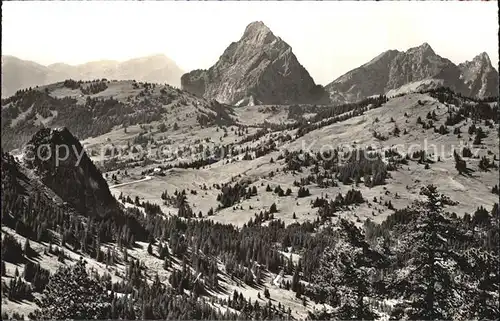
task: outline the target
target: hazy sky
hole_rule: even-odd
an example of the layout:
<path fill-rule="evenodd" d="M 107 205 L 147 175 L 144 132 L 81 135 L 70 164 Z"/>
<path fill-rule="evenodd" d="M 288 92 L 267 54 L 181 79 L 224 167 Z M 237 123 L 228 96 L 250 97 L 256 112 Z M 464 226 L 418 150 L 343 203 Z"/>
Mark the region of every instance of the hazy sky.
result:
<path fill-rule="evenodd" d="M 185 71 L 209 67 L 216 62 L 227 46 L 241 37 L 247 24 L 257 20 L 263 21 L 274 33 L 289 44 L 300 62 L 310 73 L 316 82 L 324 85 L 346 72 L 368 61 L 387 49 L 403 50 L 428 42 L 436 53 L 456 63 L 471 59 L 480 52 L 487 52 L 494 66 L 498 69 L 498 30 L 497 5 L 495 1 L 469 1 L 355 2 L 333 1 L 309 2 L 269 2 L 265 1 L 239 2 L 209 1 L 201 2 L 169 1 L 165 2 L 65 1 L 32 1 L 8 2 L 2 4 L 2 53 L 45 64 L 60 62 L 74 64 L 103 59 L 124 60 L 135 57 L 161 53 L 170 57 Z"/>

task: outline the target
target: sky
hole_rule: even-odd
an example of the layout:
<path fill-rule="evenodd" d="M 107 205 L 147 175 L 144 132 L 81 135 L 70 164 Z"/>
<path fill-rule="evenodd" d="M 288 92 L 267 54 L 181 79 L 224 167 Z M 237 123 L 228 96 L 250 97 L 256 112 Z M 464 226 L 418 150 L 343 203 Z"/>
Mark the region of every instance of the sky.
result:
<path fill-rule="evenodd" d="M 317 83 L 325 85 L 346 72 L 367 62 L 379 54 L 390 49 L 405 50 L 428 42 L 436 53 L 458 64 L 486 51 L 498 71 L 498 11 L 496 1 L 413 1 L 409 2 L 389 1 L 376 2 L 324 1 L 253 1 L 249 2 L 201 1 L 152 1 L 5 1 L 2 5 L 2 54 L 34 61 L 46 65 L 58 62 L 77 64 L 101 59 L 123 60 L 156 54 L 165 54 L 177 63 L 184 71 L 208 68 L 215 63 L 229 44 L 240 39 L 247 25 L 253 21 L 262 21 L 278 36 L 289 44 L 301 64 L 306 68 Z"/>

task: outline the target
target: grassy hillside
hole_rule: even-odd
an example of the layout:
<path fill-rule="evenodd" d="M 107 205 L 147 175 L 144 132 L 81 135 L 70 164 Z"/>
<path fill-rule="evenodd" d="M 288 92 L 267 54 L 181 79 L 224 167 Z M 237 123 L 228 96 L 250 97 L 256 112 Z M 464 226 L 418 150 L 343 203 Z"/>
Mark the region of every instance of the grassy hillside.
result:
<path fill-rule="evenodd" d="M 368 319 L 411 318 L 472 319 L 498 316 L 497 278 L 498 206 L 499 156 L 497 102 L 467 99 L 445 89 L 387 97 L 376 97 L 354 104 L 335 106 L 308 105 L 232 107 L 206 101 L 167 86 L 102 80 L 88 83 L 66 82 L 22 92 L 2 102 L 2 147 L 8 150 L 21 147 L 42 126 L 64 126 L 81 140 L 82 146 L 105 180 L 93 179 L 116 199 L 121 213 L 129 218 L 124 225 L 84 213 L 87 200 L 94 198 L 88 185 L 74 193 L 70 182 L 87 182 L 86 177 L 66 163 L 62 171 L 52 166 L 31 166 L 25 151 L 15 150 L 17 157 L 2 155 L 2 256 L 8 255 L 2 266 L 2 308 L 8 315 L 74 317 L 70 300 L 77 291 L 65 277 L 66 273 L 79 274 L 78 283 L 95 281 L 104 318 L 183 319 Z M 435 300 L 438 310 L 425 309 L 424 286 L 438 284 Z M 43 184 L 52 176 L 68 180 L 67 184 Z M 80 258 L 86 260 L 87 277 L 78 269 Z M 426 281 L 436 265 L 440 267 L 431 284 Z M 428 263 L 428 252 L 443 264 Z M 53 306 L 65 306 L 54 314 Z M 35 137 L 50 132 L 42 129 Z"/>

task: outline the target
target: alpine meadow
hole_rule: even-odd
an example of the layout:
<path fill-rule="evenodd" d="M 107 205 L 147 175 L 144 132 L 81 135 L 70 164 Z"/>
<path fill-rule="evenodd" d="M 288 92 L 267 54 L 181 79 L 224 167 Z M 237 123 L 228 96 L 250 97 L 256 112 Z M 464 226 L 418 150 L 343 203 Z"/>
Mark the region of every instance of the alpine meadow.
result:
<path fill-rule="evenodd" d="M 131 2 L 15 2 L 3 2 L 1 133 L 1 234 L 2 320 L 498 320 L 500 316 L 499 104 L 498 39 L 486 26 L 498 28 L 497 9 L 493 2 L 216 2 Z"/>

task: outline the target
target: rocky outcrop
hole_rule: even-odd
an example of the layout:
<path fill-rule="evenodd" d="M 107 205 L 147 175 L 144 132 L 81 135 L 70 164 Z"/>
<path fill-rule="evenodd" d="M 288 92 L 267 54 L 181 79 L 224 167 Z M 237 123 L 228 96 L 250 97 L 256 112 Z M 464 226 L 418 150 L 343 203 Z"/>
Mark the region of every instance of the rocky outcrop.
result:
<path fill-rule="evenodd" d="M 142 214 L 129 213 L 112 196 L 106 182 L 99 171 L 83 151 L 81 144 L 67 129 L 43 129 L 37 132 L 30 141 L 32 151 L 39 149 L 38 157 L 33 157 L 33 153 L 27 153 L 15 157 L 2 149 L 1 157 L 2 197 L 2 224 L 10 227 L 23 235 L 34 236 L 38 239 L 47 241 L 51 238 L 49 230 L 63 230 L 62 237 L 73 235 L 78 239 L 78 230 L 68 234 L 67 223 L 71 220 L 72 227 L 77 222 L 85 222 L 88 231 L 87 237 L 95 232 L 100 240 L 104 242 L 121 239 L 127 243 L 132 237 L 136 240 L 146 240 L 149 234 L 141 223 Z M 62 150 L 63 146 L 69 146 L 70 152 L 66 158 L 64 152 L 60 153 L 59 162 L 56 161 L 56 150 Z M 75 244 L 69 237 L 70 243 Z"/>
<path fill-rule="evenodd" d="M 81 214 L 90 217 L 107 218 L 121 216 L 122 213 L 118 203 L 111 194 L 108 186 L 101 173 L 84 151 L 78 139 L 73 136 L 67 128 L 57 129 L 44 128 L 38 131 L 28 143 L 27 152 L 24 158 L 27 166 L 34 169 L 44 184 L 56 193 L 66 202 Z"/>
<path fill-rule="evenodd" d="M 466 95 L 471 96 L 485 97 L 498 96 L 499 90 L 498 72 L 492 66 L 489 56 L 484 52 L 476 56 L 471 62 L 467 61 L 458 65 L 461 72 L 461 79 L 465 84 L 465 88 L 464 90 Z"/>
<path fill-rule="evenodd" d="M 221 103 L 234 105 L 269 104 L 314 103 L 328 102 L 327 96 L 322 87 L 317 85 L 303 66 L 299 63 L 290 46 L 280 38 L 275 36 L 269 28 L 262 22 L 253 22 L 247 26 L 240 41 L 231 43 L 214 66 L 207 70 L 195 70 L 182 76 L 181 81 L 182 88 L 194 94 L 207 99 L 214 99 Z"/>
<path fill-rule="evenodd" d="M 329 93 L 331 101 L 338 103 L 354 102 L 373 95 L 385 94 L 389 92 L 400 92 L 406 88 L 416 90 L 427 89 L 431 87 L 442 86 L 449 87 L 456 92 L 469 96 L 482 98 L 488 96 L 498 95 L 498 74 L 491 64 L 485 53 L 478 56 L 471 62 L 467 62 L 458 66 L 447 59 L 436 54 L 429 44 L 425 43 L 420 46 L 401 52 L 394 49 L 383 53 L 369 62 L 343 75 L 324 87 Z"/>
<path fill-rule="evenodd" d="M 448 86 L 457 91 L 461 90 L 458 80 L 460 73 L 458 68 L 450 60 L 441 57 L 435 53 L 429 44 L 425 43 L 420 46 L 410 49 L 405 52 L 398 53 L 389 65 L 389 77 L 385 87 L 385 91 L 398 88 L 406 84 L 425 79 L 443 79 L 443 85 Z"/>
<path fill-rule="evenodd" d="M 182 89 L 187 91 L 199 97 L 204 97 L 206 87 L 208 83 L 208 74 L 206 70 L 198 69 L 182 75 L 181 80 L 181 85 Z"/>

